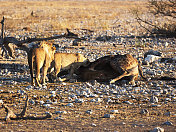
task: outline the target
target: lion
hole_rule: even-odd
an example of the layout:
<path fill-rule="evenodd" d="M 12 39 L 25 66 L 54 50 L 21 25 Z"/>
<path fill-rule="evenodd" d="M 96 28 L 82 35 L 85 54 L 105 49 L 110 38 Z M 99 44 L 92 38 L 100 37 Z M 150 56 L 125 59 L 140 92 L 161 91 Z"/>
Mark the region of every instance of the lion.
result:
<path fill-rule="evenodd" d="M 40 69 L 42 69 L 43 75 L 43 84 L 45 84 L 45 80 L 48 68 L 49 68 L 51 63 L 54 59 L 54 54 L 56 49 L 57 48 L 53 47 L 52 43 L 46 42 L 47 41 L 42 41 L 39 46 L 31 49 L 28 54 L 28 62 L 30 70 L 31 78 L 31 84 L 34 85 L 34 78 L 33 73 L 35 68 L 36 72 L 36 82 L 39 87 L 41 87 L 40 80 Z"/>
<path fill-rule="evenodd" d="M 64 81 L 72 78 L 73 76 L 74 71 L 79 67 L 82 65 L 87 65 L 89 62 L 89 60 L 85 58 L 82 54 L 78 53 L 55 53 L 54 55 L 54 59 L 52 63 L 49 71 L 50 71 L 51 74 L 52 70 L 51 70 L 54 66 L 54 75 L 55 77 L 53 78 L 57 79 L 57 76 L 60 71 L 70 70 L 69 71 L 69 76 L 66 78 L 61 79 L 59 76 L 59 81 L 63 82 Z"/>
<path fill-rule="evenodd" d="M 140 74 L 143 79 L 146 79 L 143 75 L 141 67 L 136 58 L 129 54 L 121 55 L 117 54 L 119 55 L 113 55 L 105 56 L 93 62 L 90 62 L 89 65 L 79 67 L 76 72 L 83 80 L 96 80 L 105 81 L 110 80 L 110 83 L 114 83 L 119 80 L 123 78 L 126 78 L 131 84 L 135 84 L 135 80 L 137 79 L 139 74 Z"/>

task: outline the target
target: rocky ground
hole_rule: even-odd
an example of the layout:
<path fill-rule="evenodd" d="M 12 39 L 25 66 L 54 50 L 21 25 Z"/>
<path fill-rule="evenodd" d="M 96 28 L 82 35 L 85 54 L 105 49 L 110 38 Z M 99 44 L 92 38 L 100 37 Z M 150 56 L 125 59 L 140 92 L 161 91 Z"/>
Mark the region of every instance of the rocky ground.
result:
<path fill-rule="evenodd" d="M 5 115 L 5 111 L 1 108 L 1 129 L 5 131 L 13 130 L 22 131 L 44 130 L 79 131 L 145 131 L 152 130 L 157 127 L 163 128 L 166 131 L 175 131 L 176 129 L 175 123 L 176 117 L 175 109 L 176 107 L 176 81 L 174 80 L 169 81 L 159 80 L 151 80 L 147 82 L 139 78 L 135 86 L 129 85 L 124 82 L 121 84 L 110 84 L 107 82 L 99 82 L 95 81 L 85 82 L 79 82 L 72 80 L 68 82 L 58 83 L 49 83 L 41 88 L 30 86 L 30 80 L 29 69 L 28 69 L 26 53 L 16 49 L 17 56 L 16 60 L 8 59 L 1 59 L 0 88 L 0 96 L 2 101 L 6 104 L 8 104 L 17 114 L 23 106 L 25 98 L 24 92 L 30 96 L 28 114 L 39 116 L 47 112 L 53 113 L 52 119 L 40 120 L 24 120 L 12 121 L 7 124 L 4 120 Z M 174 38 L 169 39 L 163 38 L 154 38 L 150 37 L 146 38 L 136 38 L 137 42 L 133 37 L 129 36 L 107 35 L 111 36 L 109 40 L 106 40 L 107 34 L 103 34 L 102 31 L 101 36 L 96 34 L 89 37 L 89 41 L 84 41 L 80 43 L 80 46 L 73 46 L 73 40 L 65 39 L 56 40 L 54 43 L 58 51 L 67 52 L 78 52 L 84 54 L 89 60 L 93 61 L 100 57 L 110 54 L 125 53 L 131 53 L 143 63 L 142 67 L 145 76 L 149 78 L 154 77 L 168 76 L 173 77 L 175 76 L 175 54 L 176 42 Z M 144 53 L 148 52 L 150 49 L 157 51 L 152 60 L 149 56 L 144 59 Z M 141 45 L 137 45 L 138 42 Z M 102 41 L 101 39 L 106 39 Z"/>
<path fill-rule="evenodd" d="M 27 115 L 36 116 L 41 116 L 48 112 L 52 114 L 51 118 L 43 120 L 32 120 L 28 119 L 24 120 L 12 120 L 8 123 L 4 121 L 6 114 L 5 109 L 0 109 L 0 130 L 5 131 L 87 131 L 117 131 L 121 132 L 126 131 L 151 131 L 155 132 L 164 131 L 169 132 L 176 131 L 176 80 L 173 78 L 176 78 L 176 38 L 168 38 L 146 35 L 140 35 L 136 29 L 136 25 L 130 25 L 124 29 L 123 24 L 126 23 L 126 19 L 132 23 L 136 21 L 129 16 L 121 21 L 117 28 L 106 30 L 96 30 L 92 32 L 88 30 L 75 29 L 71 29 L 71 31 L 79 35 L 79 37 L 85 37 L 87 40 L 76 43 L 74 39 L 67 39 L 65 38 L 54 40 L 54 45 L 57 49 L 58 52 L 68 52 L 81 53 L 91 61 L 93 61 L 103 56 L 117 53 L 121 54 L 130 53 L 141 62 L 141 65 L 145 76 L 152 79 L 148 81 L 145 81 L 140 78 L 136 81 L 136 85 L 130 85 L 124 81 L 114 84 L 110 84 L 108 82 L 97 82 L 96 80 L 85 82 L 77 80 L 72 80 L 60 83 L 49 83 L 41 88 L 30 86 L 30 76 L 27 61 L 27 54 L 23 51 L 16 49 L 16 59 L 8 58 L 0 58 L 0 103 L 6 103 L 15 113 L 19 113 L 23 108 L 26 96 L 25 93 L 29 94 L 29 106 L 27 111 Z M 17 31 L 6 31 L 7 36 L 14 36 L 18 39 L 22 39 L 26 37 L 36 37 L 38 33 L 29 32 L 25 33 L 22 29 Z M 174 79 L 172 80 L 155 80 L 156 77 L 164 77 L 166 76 Z M 148 52 L 148 56 L 144 55 Z M 26 44 L 29 45 L 36 43 Z"/>

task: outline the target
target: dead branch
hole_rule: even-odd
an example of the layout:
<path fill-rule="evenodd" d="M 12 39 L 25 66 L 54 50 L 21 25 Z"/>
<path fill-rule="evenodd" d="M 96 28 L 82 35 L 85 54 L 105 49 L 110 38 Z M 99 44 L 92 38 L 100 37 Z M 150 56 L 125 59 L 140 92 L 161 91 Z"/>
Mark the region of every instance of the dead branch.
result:
<path fill-rule="evenodd" d="M 78 37 L 78 35 L 74 33 L 70 32 L 68 28 L 66 28 L 67 32 L 67 35 L 70 36 Z"/>
<path fill-rule="evenodd" d="M 79 39 L 78 35 L 73 33 L 68 30 L 70 29 L 67 29 L 67 34 L 54 36 L 50 37 L 42 38 L 28 38 L 24 40 L 21 40 L 21 41 L 17 39 L 14 37 L 4 37 L 4 22 L 5 20 L 3 16 L 3 20 L 1 22 L 2 26 L 0 42 L 0 46 L 3 47 L 3 50 L 7 50 L 10 56 L 14 58 L 14 49 L 9 46 L 9 43 L 13 43 L 14 44 L 22 50 L 26 51 L 28 54 L 30 49 L 25 45 L 22 44 L 29 43 L 39 41 L 44 41 L 56 39 L 63 38 L 70 38 L 77 39 L 81 41 L 82 40 L 87 40 L 84 37 L 80 38 Z"/>
<path fill-rule="evenodd" d="M 5 121 L 7 122 L 11 120 L 18 120 L 22 119 L 27 120 L 25 119 L 36 120 L 41 120 L 49 118 L 53 117 L 52 116 L 52 114 L 50 113 L 46 113 L 46 116 L 39 117 L 29 116 L 25 116 L 26 114 L 27 109 L 28 105 L 28 99 L 29 101 L 28 96 L 28 94 L 25 102 L 25 105 L 23 109 L 20 114 L 15 114 L 6 104 L 2 104 L 2 106 L 5 110 L 6 114 Z"/>
<path fill-rule="evenodd" d="M 158 0 L 149 0 L 149 4 L 150 12 L 154 14 L 155 15 L 159 15 L 168 16 L 174 18 L 176 18 L 176 1 L 174 0 L 170 0 L 166 1 L 162 0 L 156 1 Z"/>

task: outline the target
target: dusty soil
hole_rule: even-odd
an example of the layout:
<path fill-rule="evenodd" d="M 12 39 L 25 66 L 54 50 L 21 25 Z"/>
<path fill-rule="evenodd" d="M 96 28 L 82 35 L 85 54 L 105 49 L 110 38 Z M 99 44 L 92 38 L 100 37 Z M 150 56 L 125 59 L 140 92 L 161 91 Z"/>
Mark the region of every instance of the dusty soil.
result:
<path fill-rule="evenodd" d="M 148 131 L 152 130 L 156 127 L 161 127 L 167 132 L 172 132 L 176 131 L 176 95 L 173 91 L 176 87 L 176 81 L 152 80 L 148 82 L 144 81 L 139 77 L 136 87 L 126 84 L 117 84 L 111 85 L 107 82 L 101 82 L 99 83 L 95 81 L 85 82 L 80 81 L 76 82 L 73 80 L 62 83 L 49 83 L 41 88 L 30 86 L 30 80 L 29 69 L 27 63 L 27 57 L 25 52 L 16 49 L 16 59 L 12 59 L 0 58 L 0 65 L 1 70 L 0 75 L 0 99 L 12 109 L 15 113 L 19 113 L 23 109 L 25 98 L 25 93 L 29 94 L 29 106 L 27 111 L 27 115 L 38 116 L 42 116 L 47 112 L 52 113 L 52 118 L 43 120 L 12 120 L 8 123 L 4 121 L 6 114 L 4 109 L 0 109 L 0 131 L 64 131 L 117 131 L 121 132 L 132 131 Z M 72 46 L 73 39 L 59 39 L 54 41 L 54 45 L 56 46 L 58 51 L 65 52 L 79 52 L 83 54 L 92 61 L 105 55 L 120 53 L 131 53 L 140 61 L 144 61 L 144 53 L 151 49 L 162 53 L 164 58 L 174 58 L 176 54 L 176 38 L 158 38 L 154 37 L 144 38 L 142 37 L 138 38 L 134 37 L 143 31 L 125 8 L 129 9 L 136 4 L 146 5 L 142 1 L 134 3 L 126 1 L 128 5 L 121 2 L 117 3 L 103 2 L 101 6 L 100 3 L 93 2 L 91 6 L 87 6 L 87 2 L 75 2 L 69 1 L 64 3 L 59 8 L 50 2 L 38 2 L 34 7 L 31 2 L 24 2 L 24 4 L 16 2 L 3 2 L 4 7 L 0 9 L 2 15 L 9 16 L 7 20 L 10 25 L 5 33 L 9 36 L 16 36 L 19 40 L 28 37 L 41 37 L 63 32 L 68 26 L 73 32 L 78 33 L 80 37 L 83 36 L 88 38 L 88 41 L 82 41 L 79 46 Z M 148 65 L 141 65 L 144 71 L 144 75 L 148 77 L 155 76 L 160 76 L 160 71 L 169 74 L 175 74 L 175 61 L 167 63 L 156 62 Z M 83 20 L 86 12 L 83 7 L 87 8 L 90 13 L 87 19 L 93 18 L 88 28 L 95 32 L 88 34 L 83 31 L 80 23 L 74 19 L 73 25 L 69 25 L 71 17 L 68 10 L 70 8 L 74 15 L 78 13 L 77 9 L 81 8 L 84 15 L 77 16 L 79 21 Z M 52 12 L 56 15 L 55 11 L 63 9 L 62 16 L 65 21 L 57 25 L 58 31 L 55 27 L 54 22 L 60 16 L 52 16 Z M 114 10 L 118 13 L 107 19 L 107 23 L 92 24 L 95 19 L 108 18 L 107 14 L 111 14 Z M 110 40 L 106 39 L 102 41 L 96 39 L 101 36 L 112 36 Z M 116 20 L 118 15 L 118 22 L 113 26 L 109 23 L 109 19 Z M 26 19 L 31 12 L 33 8 L 36 17 Z M 156 96 L 159 100 L 155 103 L 151 103 L 151 96 Z M 149 114 L 141 114 L 142 109 L 148 110 Z M 171 122 L 173 125 L 162 125 L 167 121 Z M 50 17 L 53 18 L 48 24 L 45 23 Z M 14 8 L 7 12 L 8 6 Z M 118 113 L 112 112 L 112 110 L 118 110 Z M 112 4 L 116 4 L 119 8 L 115 10 L 117 8 Z M 43 10 L 48 11 L 48 13 L 42 13 Z M 27 31 L 21 29 L 28 27 Z M 107 113 L 111 117 L 105 117 Z M 82 91 L 90 94 L 83 94 Z M 15 19 L 18 24 L 14 24 Z M 36 28 L 35 24 L 40 24 Z M 14 17 L 13 24 L 11 22 Z M 108 4 L 109 6 L 102 7 Z M 49 13 L 49 8 L 52 11 Z M 117 92 L 110 91 L 117 90 Z M 103 24 L 107 25 L 102 27 Z M 76 6 L 74 11 L 74 5 Z"/>

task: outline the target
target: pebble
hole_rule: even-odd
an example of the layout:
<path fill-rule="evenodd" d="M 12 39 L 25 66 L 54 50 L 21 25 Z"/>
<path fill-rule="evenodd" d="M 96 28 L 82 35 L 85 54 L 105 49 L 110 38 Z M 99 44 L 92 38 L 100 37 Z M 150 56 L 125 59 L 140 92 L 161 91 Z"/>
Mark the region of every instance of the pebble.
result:
<path fill-rule="evenodd" d="M 55 111 L 55 114 L 67 114 L 67 112 L 65 111 Z"/>
<path fill-rule="evenodd" d="M 92 122 L 91 126 L 96 127 L 97 125 L 93 123 Z"/>
<path fill-rule="evenodd" d="M 161 105 L 152 104 L 151 107 L 161 107 Z"/>
<path fill-rule="evenodd" d="M 158 98 L 156 96 L 152 96 L 150 100 L 151 103 L 158 103 Z"/>
<path fill-rule="evenodd" d="M 114 118 L 114 115 L 110 114 L 106 114 L 102 117 L 107 118 Z"/>
<path fill-rule="evenodd" d="M 169 116 L 173 114 L 171 112 L 167 112 L 163 114 L 166 116 Z"/>
<path fill-rule="evenodd" d="M 3 104 L 3 100 L 0 99 L 0 104 Z"/>
<path fill-rule="evenodd" d="M 43 104 L 43 106 L 48 108 L 49 107 L 52 105 L 48 104 Z"/>
<path fill-rule="evenodd" d="M 176 89 L 173 89 L 171 93 L 172 96 L 176 96 Z"/>
<path fill-rule="evenodd" d="M 57 117 L 53 119 L 55 120 L 59 120 L 59 119 L 63 120 L 65 118 L 60 117 Z"/>
<path fill-rule="evenodd" d="M 74 106 L 73 103 L 69 103 L 65 106 L 73 107 Z"/>
<path fill-rule="evenodd" d="M 84 103 L 84 99 L 78 98 L 79 99 L 75 99 L 75 103 Z"/>
<path fill-rule="evenodd" d="M 41 105 L 45 103 L 44 101 L 40 101 L 40 103 Z"/>
<path fill-rule="evenodd" d="M 92 114 L 93 112 L 93 110 L 87 110 L 86 113 L 88 114 Z"/>
<path fill-rule="evenodd" d="M 129 101 L 123 101 L 123 103 L 130 104 L 134 104 Z"/>
<path fill-rule="evenodd" d="M 164 132 L 164 128 L 157 127 L 152 130 L 149 132 Z"/>
<path fill-rule="evenodd" d="M 113 114 L 119 113 L 119 111 L 117 110 L 111 110 L 110 113 Z"/>
<path fill-rule="evenodd" d="M 165 122 L 161 125 L 167 125 L 172 126 L 174 124 L 172 122 L 168 121 Z"/>
<path fill-rule="evenodd" d="M 122 121 L 122 125 L 125 125 L 127 123 L 123 122 Z"/>
<path fill-rule="evenodd" d="M 140 112 L 140 114 L 149 116 L 149 111 L 146 109 L 142 109 Z"/>
<path fill-rule="evenodd" d="M 147 55 L 147 57 L 145 59 L 146 62 L 150 64 L 151 63 L 158 60 L 160 58 L 158 56 L 152 55 Z"/>

